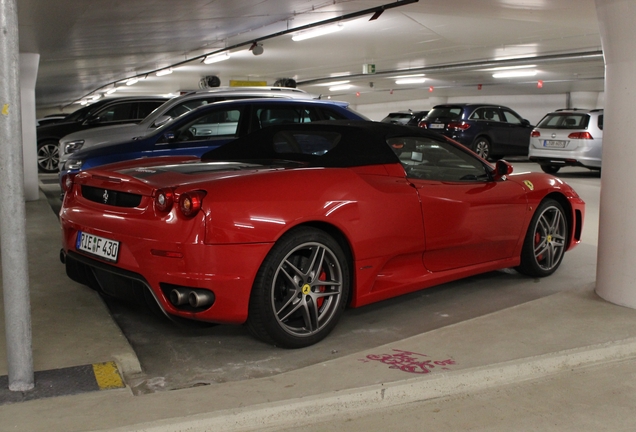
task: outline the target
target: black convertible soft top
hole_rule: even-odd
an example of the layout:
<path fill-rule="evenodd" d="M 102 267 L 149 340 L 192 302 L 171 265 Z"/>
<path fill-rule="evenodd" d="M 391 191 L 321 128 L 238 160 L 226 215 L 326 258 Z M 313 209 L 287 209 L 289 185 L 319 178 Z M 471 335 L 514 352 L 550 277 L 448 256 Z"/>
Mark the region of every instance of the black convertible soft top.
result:
<path fill-rule="evenodd" d="M 399 163 L 399 158 L 387 143 L 389 138 L 410 137 L 425 137 L 437 140 L 443 140 L 439 135 L 417 128 L 377 122 L 364 121 L 340 120 L 297 124 L 290 124 L 270 126 L 247 135 L 202 155 L 202 161 L 257 161 L 282 159 L 307 163 L 311 166 L 330 167 L 349 167 L 393 163 Z"/>

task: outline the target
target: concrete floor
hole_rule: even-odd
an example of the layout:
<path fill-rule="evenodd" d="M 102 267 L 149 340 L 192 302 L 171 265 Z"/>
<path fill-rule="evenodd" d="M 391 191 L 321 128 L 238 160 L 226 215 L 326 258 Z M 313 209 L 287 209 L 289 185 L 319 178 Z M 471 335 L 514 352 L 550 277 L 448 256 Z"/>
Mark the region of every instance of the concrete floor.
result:
<path fill-rule="evenodd" d="M 128 385 L 126 389 L 0 405 L 0 431 L 162 430 L 290 430 L 299 427 L 309 430 L 392 430 L 398 428 L 466 430 L 633 430 L 636 363 L 636 311 L 605 303 L 594 294 L 600 180 L 598 174 L 584 170 L 565 169 L 561 175 L 588 203 L 582 244 L 568 254 L 555 276 L 534 281 L 510 271 L 494 272 L 347 312 L 338 327 L 324 342 L 305 350 L 277 350 L 252 339 L 241 327 L 218 326 L 207 329 L 181 329 L 132 308 L 115 305 L 108 310 L 97 294 L 67 279 L 57 258 L 59 235 L 55 217 L 44 200 L 27 205 L 36 371 L 116 359 Z M 0 375 L 6 374 L 4 345 L 0 342 Z M 516 162 L 515 171 L 538 169 L 534 164 Z"/>

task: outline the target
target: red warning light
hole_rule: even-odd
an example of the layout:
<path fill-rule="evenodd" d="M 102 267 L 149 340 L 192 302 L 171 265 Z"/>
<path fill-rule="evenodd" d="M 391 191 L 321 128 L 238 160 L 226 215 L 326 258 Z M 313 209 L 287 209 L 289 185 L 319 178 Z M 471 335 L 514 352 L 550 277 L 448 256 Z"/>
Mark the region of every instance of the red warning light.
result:
<path fill-rule="evenodd" d="M 434 87 L 432 86 L 430 86 L 428 91 L 431 92 L 433 92 L 434 91 Z"/>
<path fill-rule="evenodd" d="M 542 80 L 538 80 L 537 83 L 537 88 L 543 88 L 543 82 Z"/>
<path fill-rule="evenodd" d="M 478 90 L 482 90 L 482 84 L 478 84 L 477 87 Z"/>
<path fill-rule="evenodd" d="M 356 97 L 359 97 L 360 96 L 360 92 L 356 92 Z"/>

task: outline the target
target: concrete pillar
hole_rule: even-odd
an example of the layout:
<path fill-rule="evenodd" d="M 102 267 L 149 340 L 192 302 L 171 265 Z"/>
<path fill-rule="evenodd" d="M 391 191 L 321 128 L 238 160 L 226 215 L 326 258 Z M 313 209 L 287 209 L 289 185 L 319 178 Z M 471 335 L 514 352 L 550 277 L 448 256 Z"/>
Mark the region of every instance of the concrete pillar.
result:
<path fill-rule="evenodd" d="M 40 57 L 39 54 L 21 53 L 20 58 L 21 113 L 22 115 L 22 139 L 24 166 L 24 192 L 26 201 L 34 201 L 39 199 L 38 173 L 37 162 L 36 108 L 35 93 L 35 88 Z"/>
<path fill-rule="evenodd" d="M 596 292 L 603 298 L 615 304 L 636 308 L 636 233 L 636 189 L 634 185 L 633 168 L 636 164 L 636 148 L 633 144 L 633 101 L 636 96 L 636 43 L 636 25 L 636 0 L 595 0 L 605 61 L 605 98 L 603 152 L 603 166 L 601 186 Z"/>
<path fill-rule="evenodd" d="M 570 92 L 570 102 L 571 108 L 592 109 L 596 109 L 597 105 L 599 94 L 598 92 Z"/>

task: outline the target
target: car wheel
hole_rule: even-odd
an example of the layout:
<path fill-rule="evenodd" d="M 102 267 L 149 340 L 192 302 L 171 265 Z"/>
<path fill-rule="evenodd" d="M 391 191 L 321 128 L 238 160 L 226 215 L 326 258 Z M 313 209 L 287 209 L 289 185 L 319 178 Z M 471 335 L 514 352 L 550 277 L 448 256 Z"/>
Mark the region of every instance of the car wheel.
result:
<path fill-rule="evenodd" d="M 51 173 L 58 172 L 59 158 L 59 154 L 58 143 L 54 141 L 45 141 L 38 144 L 37 151 L 37 158 L 38 168 L 40 172 Z"/>
<path fill-rule="evenodd" d="M 543 277 L 554 273 L 559 266 L 563 258 L 567 242 L 568 224 L 563 208 L 558 202 L 552 199 L 547 199 L 539 205 L 532 219 L 525 238 L 521 256 L 521 262 L 517 270 L 521 273 L 534 277 Z"/>
<path fill-rule="evenodd" d="M 299 348 L 309 346 L 321 340 L 332 331 L 344 310 L 348 296 L 350 282 L 348 261 L 340 245 L 330 236 L 318 229 L 303 227 L 289 232 L 277 242 L 267 256 L 257 274 L 250 300 L 247 325 L 251 333 L 258 338 L 284 348 Z"/>
<path fill-rule="evenodd" d="M 560 166 L 550 165 L 541 165 L 541 169 L 544 170 L 542 171 L 548 174 L 555 174 L 560 170 Z"/>
<path fill-rule="evenodd" d="M 473 144 L 473 149 L 478 155 L 484 159 L 488 160 L 489 157 L 491 157 L 491 146 L 490 142 L 487 138 L 483 137 L 478 137 Z"/>

